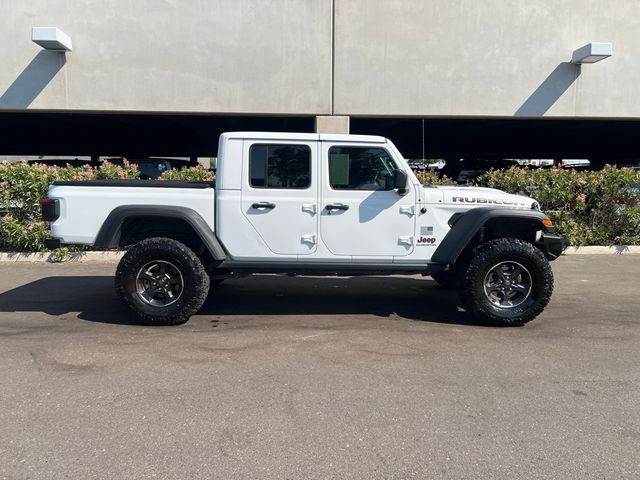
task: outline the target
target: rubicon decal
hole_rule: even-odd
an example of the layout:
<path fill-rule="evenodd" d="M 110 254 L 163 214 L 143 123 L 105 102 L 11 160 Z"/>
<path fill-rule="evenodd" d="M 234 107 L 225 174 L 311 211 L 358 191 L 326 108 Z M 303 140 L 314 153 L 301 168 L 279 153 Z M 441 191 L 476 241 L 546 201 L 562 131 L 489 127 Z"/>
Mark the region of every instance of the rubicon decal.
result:
<path fill-rule="evenodd" d="M 526 206 L 526 204 L 522 202 L 518 201 L 503 200 L 497 199 L 477 197 L 461 197 L 453 196 L 452 199 L 453 203 L 481 204 L 496 205 L 521 206 Z"/>

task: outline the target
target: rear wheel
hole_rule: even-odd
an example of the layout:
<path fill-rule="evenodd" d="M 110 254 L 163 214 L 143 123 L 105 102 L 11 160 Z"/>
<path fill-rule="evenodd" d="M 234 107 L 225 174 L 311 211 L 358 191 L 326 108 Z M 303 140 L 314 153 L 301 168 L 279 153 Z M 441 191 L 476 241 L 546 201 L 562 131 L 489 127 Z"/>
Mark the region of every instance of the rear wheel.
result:
<path fill-rule="evenodd" d="M 548 261 L 538 249 L 529 243 L 518 239 L 502 238 L 485 243 L 476 248 L 470 261 L 463 270 L 460 291 L 461 299 L 467 311 L 484 323 L 503 326 L 513 326 L 522 325 L 532 320 L 543 311 L 550 299 L 553 289 L 553 274 Z"/>
<path fill-rule="evenodd" d="M 199 258 L 188 248 L 180 242 L 167 238 L 152 238 L 139 242 L 125 254 L 117 267 L 115 281 L 116 291 L 127 306 L 133 310 L 143 323 L 150 325 L 174 325 L 183 323 L 199 310 L 206 299 L 209 289 L 209 278 Z"/>

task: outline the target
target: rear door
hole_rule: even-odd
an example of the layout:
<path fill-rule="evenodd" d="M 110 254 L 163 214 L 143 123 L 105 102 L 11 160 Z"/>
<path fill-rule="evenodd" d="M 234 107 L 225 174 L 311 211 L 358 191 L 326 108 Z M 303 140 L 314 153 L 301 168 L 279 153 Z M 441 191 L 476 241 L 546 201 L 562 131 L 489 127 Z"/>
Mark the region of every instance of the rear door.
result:
<path fill-rule="evenodd" d="M 300 141 L 257 141 L 244 140 L 243 175 L 241 206 L 242 212 L 272 252 L 276 255 L 290 256 L 309 255 L 316 251 L 318 228 L 318 180 L 317 143 Z"/>
<path fill-rule="evenodd" d="M 388 186 L 388 179 L 400 167 L 384 144 L 366 145 L 351 145 L 327 142 L 321 142 L 321 164 L 322 171 L 320 233 L 323 243 L 332 254 L 338 256 L 351 256 L 355 259 L 371 257 L 388 258 L 410 255 L 414 247 L 416 193 L 414 188 L 409 188 L 407 194 L 402 196 L 394 189 Z"/>

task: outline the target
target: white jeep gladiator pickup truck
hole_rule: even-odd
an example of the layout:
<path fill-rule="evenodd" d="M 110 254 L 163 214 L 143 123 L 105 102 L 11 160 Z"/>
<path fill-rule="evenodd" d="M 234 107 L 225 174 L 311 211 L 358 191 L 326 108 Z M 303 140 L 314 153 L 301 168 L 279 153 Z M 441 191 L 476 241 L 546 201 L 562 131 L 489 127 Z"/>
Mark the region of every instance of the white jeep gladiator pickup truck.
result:
<path fill-rule="evenodd" d="M 281 273 L 297 275 L 428 274 L 445 287 L 457 286 L 465 309 L 479 321 L 505 325 L 521 325 L 535 318 L 545 308 L 553 291 L 553 277 L 549 262 L 562 254 L 563 240 L 535 200 L 486 188 L 422 185 L 391 141 L 377 136 L 283 133 L 237 132 L 220 135 L 217 176 L 214 183 L 135 180 L 109 181 L 64 181 L 53 183 L 42 203 L 43 219 L 51 221 L 50 249 L 65 244 L 84 244 L 109 249 L 126 247 L 127 251 L 117 268 L 115 282 L 118 294 L 145 324 L 170 325 L 183 323 L 200 308 L 207 297 L 210 285 L 227 277 L 259 273 Z"/>

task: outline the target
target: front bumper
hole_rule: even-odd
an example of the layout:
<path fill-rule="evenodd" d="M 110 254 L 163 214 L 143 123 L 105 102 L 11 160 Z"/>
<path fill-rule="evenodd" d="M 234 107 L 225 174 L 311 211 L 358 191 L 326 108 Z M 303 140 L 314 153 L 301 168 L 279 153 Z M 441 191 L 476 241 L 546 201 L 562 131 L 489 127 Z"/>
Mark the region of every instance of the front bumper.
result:
<path fill-rule="evenodd" d="M 565 238 L 561 235 L 554 233 L 543 233 L 540 241 L 541 245 L 541 249 L 548 260 L 550 261 L 554 260 L 560 256 L 563 252 L 566 246 Z"/>

